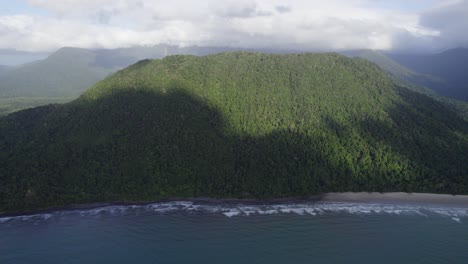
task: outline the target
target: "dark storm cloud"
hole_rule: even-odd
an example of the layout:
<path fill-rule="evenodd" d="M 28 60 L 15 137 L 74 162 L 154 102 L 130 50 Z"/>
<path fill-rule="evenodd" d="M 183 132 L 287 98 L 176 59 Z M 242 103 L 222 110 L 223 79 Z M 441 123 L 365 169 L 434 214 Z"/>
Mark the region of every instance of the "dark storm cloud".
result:
<path fill-rule="evenodd" d="M 441 48 L 461 46 L 468 47 L 468 1 L 459 1 L 426 12 L 421 15 L 420 22 L 422 26 L 436 30 L 439 32 L 439 36 L 434 39 L 434 45 Z"/>

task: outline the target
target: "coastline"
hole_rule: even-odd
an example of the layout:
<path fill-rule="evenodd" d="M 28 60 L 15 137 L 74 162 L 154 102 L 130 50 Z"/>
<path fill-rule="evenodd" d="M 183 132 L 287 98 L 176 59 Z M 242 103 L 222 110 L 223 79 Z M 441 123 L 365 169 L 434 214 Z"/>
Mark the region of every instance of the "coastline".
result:
<path fill-rule="evenodd" d="M 225 199 L 219 198 L 200 197 L 194 198 L 170 198 L 151 201 L 136 201 L 95 203 L 85 204 L 75 204 L 67 206 L 27 211 L 11 212 L 0 212 L 0 218 L 9 217 L 28 216 L 33 215 L 50 213 L 58 211 L 90 210 L 100 208 L 115 206 L 126 206 L 139 205 L 141 206 L 160 203 L 182 201 L 192 202 L 196 204 L 209 205 L 267 205 L 278 204 L 301 203 L 346 203 L 369 204 L 409 204 L 454 207 L 468 208 L 468 195 L 432 194 L 434 193 L 415 193 L 393 192 L 384 193 L 372 192 L 344 192 L 342 193 L 327 193 L 304 197 L 294 197 L 270 199 L 260 200 L 262 199 L 241 199 L 229 198 Z"/>
<path fill-rule="evenodd" d="M 435 194 L 431 193 L 416 193 L 394 192 L 383 193 L 373 192 L 346 192 L 342 193 L 327 193 L 322 195 L 321 201 L 336 202 L 345 202 L 368 203 L 391 203 L 414 204 L 431 205 L 468 207 L 468 195 Z"/>

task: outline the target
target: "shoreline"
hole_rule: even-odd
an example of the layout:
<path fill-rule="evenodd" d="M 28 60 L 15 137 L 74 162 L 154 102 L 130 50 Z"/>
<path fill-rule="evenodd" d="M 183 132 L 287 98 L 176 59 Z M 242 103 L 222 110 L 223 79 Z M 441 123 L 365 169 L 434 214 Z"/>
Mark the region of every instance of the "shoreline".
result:
<path fill-rule="evenodd" d="M 53 207 L 45 209 L 17 212 L 0 212 L 0 218 L 27 216 L 50 213 L 61 211 L 89 210 L 100 208 L 116 206 L 133 206 L 131 205 L 142 206 L 159 203 L 183 201 L 192 202 L 195 204 L 212 205 L 233 205 L 237 204 L 248 205 L 267 205 L 278 204 L 301 203 L 317 203 L 321 202 L 330 203 L 341 203 L 376 204 L 409 204 L 439 206 L 468 208 L 468 195 L 433 194 L 431 193 L 415 193 L 393 192 L 384 193 L 374 192 L 345 192 L 341 193 L 327 193 L 304 197 L 296 197 L 269 199 L 261 200 L 262 199 L 211 198 L 207 197 L 187 198 L 169 198 L 152 201 L 112 202 L 81 204 L 76 204 L 60 207 Z"/>
<path fill-rule="evenodd" d="M 379 193 L 377 192 L 344 192 L 342 193 L 325 193 L 322 197 L 322 201 L 339 202 L 373 203 L 391 203 L 412 204 L 431 205 L 468 207 L 468 195 L 435 194 L 431 193 L 416 193 L 394 192 Z"/>

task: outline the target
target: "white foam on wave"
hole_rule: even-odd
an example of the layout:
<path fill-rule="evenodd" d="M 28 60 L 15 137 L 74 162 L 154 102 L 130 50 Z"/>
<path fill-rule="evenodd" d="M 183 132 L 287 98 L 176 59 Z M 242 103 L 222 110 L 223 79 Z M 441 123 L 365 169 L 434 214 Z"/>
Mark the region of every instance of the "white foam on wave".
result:
<path fill-rule="evenodd" d="M 152 212 L 160 214 L 164 214 L 174 212 L 197 213 L 207 213 L 223 215 L 227 217 L 232 217 L 260 215 L 290 214 L 316 216 L 331 213 L 346 213 L 356 215 L 385 214 L 390 215 L 416 215 L 425 217 L 434 216 L 443 217 L 461 223 L 463 218 L 468 218 L 468 208 L 448 207 L 426 205 L 406 204 L 390 204 L 335 202 L 320 202 L 281 204 L 263 204 L 255 205 L 233 204 L 216 205 L 195 203 L 188 201 L 175 201 L 142 205 L 120 206 L 110 206 L 86 210 L 72 211 L 60 211 L 44 214 L 40 214 L 24 216 L 4 217 L 0 219 L 0 224 L 15 221 L 35 221 L 39 220 L 43 221 L 58 217 L 71 216 L 95 216 L 108 215 L 115 216 L 127 214 L 132 214 L 144 212 Z"/>
<path fill-rule="evenodd" d="M 233 210 L 231 211 L 225 212 L 223 213 L 225 216 L 230 217 L 236 216 L 240 214 L 240 211 L 237 211 Z"/>
<path fill-rule="evenodd" d="M 27 221 L 34 220 L 32 221 L 42 220 L 46 220 L 50 219 L 55 215 L 51 213 L 44 213 L 46 214 L 42 214 L 26 215 L 22 216 L 4 217 L 0 217 L 0 224 L 5 223 L 11 221 L 17 220 L 22 221 Z"/>
<path fill-rule="evenodd" d="M 12 217 L 4 217 L 0 218 L 0 224 L 8 221 L 12 219 Z"/>

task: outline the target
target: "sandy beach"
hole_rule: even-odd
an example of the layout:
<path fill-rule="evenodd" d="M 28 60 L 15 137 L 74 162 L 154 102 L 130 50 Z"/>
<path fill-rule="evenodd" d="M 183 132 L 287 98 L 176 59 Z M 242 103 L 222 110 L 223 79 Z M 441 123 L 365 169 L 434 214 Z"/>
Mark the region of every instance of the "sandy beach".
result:
<path fill-rule="evenodd" d="M 394 192 L 390 193 L 364 192 L 352 193 L 354 192 L 347 192 L 343 193 L 327 193 L 321 195 L 321 201 L 340 202 L 372 203 L 404 203 L 427 204 L 468 207 L 468 195 L 433 194 L 427 193 L 414 193 Z"/>
<path fill-rule="evenodd" d="M 181 201 L 189 201 L 195 204 L 214 205 L 262 205 L 285 204 L 325 202 L 336 202 L 378 204 L 411 204 L 432 205 L 450 207 L 468 208 L 468 195 L 431 194 L 429 193 L 415 193 L 393 192 L 389 193 L 367 192 L 344 192 L 342 193 L 327 193 L 304 197 L 294 197 L 271 199 L 262 200 L 258 199 L 226 199 L 205 197 L 189 198 L 170 198 L 152 201 L 120 201 L 104 203 L 80 204 L 75 204 L 63 207 L 58 207 L 21 212 L 0 212 L 0 217 L 4 217 L 28 215 L 47 213 L 58 211 L 77 210 L 86 210 L 111 206 L 122 206 L 145 205 L 168 202 Z"/>
<path fill-rule="evenodd" d="M 227 199 L 205 198 L 179 199 L 169 199 L 169 201 L 185 200 L 203 204 L 284 204 L 288 203 L 315 202 L 338 202 L 361 203 L 406 204 L 413 204 L 434 205 L 447 206 L 468 207 L 468 195 L 433 194 L 431 193 L 416 193 L 394 192 L 385 193 L 373 192 L 344 192 L 342 193 L 327 193 L 306 197 L 295 197 L 272 199 L 263 200 L 253 199 Z"/>

